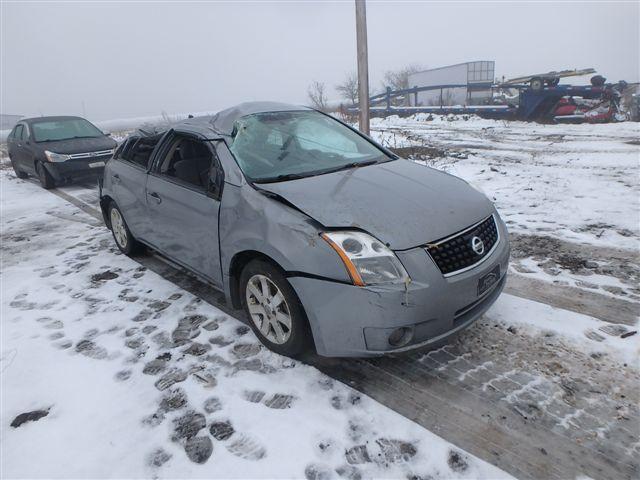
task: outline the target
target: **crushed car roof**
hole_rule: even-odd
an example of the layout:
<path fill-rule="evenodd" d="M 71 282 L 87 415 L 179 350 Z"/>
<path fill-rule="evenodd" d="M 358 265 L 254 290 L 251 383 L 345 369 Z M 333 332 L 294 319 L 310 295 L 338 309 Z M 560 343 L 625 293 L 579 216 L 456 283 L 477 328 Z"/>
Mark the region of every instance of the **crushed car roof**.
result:
<path fill-rule="evenodd" d="M 170 129 L 180 131 L 196 133 L 211 139 L 216 138 L 228 137 L 232 135 L 235 122 L 240 118 L 252 114 L 268 112 L 299 111 L 305 110 L 310 112 L 312 109 L 308 107 L 277 102 L 261 101 L 254 102 L 245 102 L 221 111 L 213 115 L 194 117 L 188 118 L 171 124 L 159 125 L 145 125 L 139 128 L 134 135 L 139 136 L 152 136 L 161 134 Z"/>
<path fill-rule="evenodd" d="M 259 101 L 261 102 L 245 102 L 219 112 L 211 116 L 196 117 L 183 120 L 173 127 L 180 130 L 182 126 L 185 130 L 196 131 L 204 135 L 209 135 L 213 134 L 217 137 L 224 136 L 231 136 L 233 131 L 233 127 L 235 123 L 239 118 L 256 113 L 271 112 L 289 111 L 312 110 L 306 107 L 276 102 Z"/>

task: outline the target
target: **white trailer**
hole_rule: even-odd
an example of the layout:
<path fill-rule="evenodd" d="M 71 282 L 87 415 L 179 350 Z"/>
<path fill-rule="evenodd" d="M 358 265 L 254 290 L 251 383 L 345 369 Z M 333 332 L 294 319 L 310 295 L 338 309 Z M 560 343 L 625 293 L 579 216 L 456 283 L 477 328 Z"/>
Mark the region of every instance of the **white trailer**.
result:
<path fill-rule="evenodd" d="M 409 88 L 442 85 L 467 85 L 466 87 L 446 88 L 439 90 L 424 91 L 417 93 L 417 98 L 413 95 L 409 96 L 410 106 L 471 105 L 480 105 L 488 102 L 492 94 L 490 86 L 494 82 L 495 66 L 495 61 L 473 61 L 417 72 L 409 75 Z"/>

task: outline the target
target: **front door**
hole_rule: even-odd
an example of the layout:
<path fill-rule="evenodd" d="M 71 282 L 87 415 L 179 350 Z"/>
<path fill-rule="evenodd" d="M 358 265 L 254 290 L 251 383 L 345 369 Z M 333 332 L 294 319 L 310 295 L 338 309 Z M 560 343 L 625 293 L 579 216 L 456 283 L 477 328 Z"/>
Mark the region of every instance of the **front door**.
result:
<path fill-rule="evenodd" d="M 208 193 L 208 188 L 211 169 L 221 168 L 209 142 L 202 141 L 195 137 L 174 133 L 167 143 L 168 147 L 158 159 L 147 179 L 146 190 L 146 199 L 152 231 L 149 241 L 159 251 L 171 259 L 206 277 L 219 287 L 222 282 L 220 266 L 218 231 L 219 200 L 211 197 Z"/>

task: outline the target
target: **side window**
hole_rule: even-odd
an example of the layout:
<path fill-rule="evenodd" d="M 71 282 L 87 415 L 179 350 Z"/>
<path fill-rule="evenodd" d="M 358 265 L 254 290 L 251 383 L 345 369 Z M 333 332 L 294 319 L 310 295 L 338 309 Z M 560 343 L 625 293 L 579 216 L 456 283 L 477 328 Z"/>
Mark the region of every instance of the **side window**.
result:
<path fill-rule="evenodd" d="M 170 146 L 168 151 L 165 157 L 160 164 L 159 173 L 164 176 L 172 178 L 182 183 L 188 184 L 203 189 L 207 189 L 211 167 L 214 161 L 212 152 L 203 142 L 192 138 L 178 136 Z"/>
<path fill-rule="evenodd" d="M 17 140 L 21 140 L 22 139 L 23 127 L 24 129 L 23 124 L 18 124 L 15 128 L 14 132 L 14 136 L 13 138 Z"/>
<path fill-rule="evenodd" d="M 23 124 L 22 126 L 21 139 L 23 141 L 24 141 L 28 140 L 29 134 L 29 130 L 27 126 Z"/>

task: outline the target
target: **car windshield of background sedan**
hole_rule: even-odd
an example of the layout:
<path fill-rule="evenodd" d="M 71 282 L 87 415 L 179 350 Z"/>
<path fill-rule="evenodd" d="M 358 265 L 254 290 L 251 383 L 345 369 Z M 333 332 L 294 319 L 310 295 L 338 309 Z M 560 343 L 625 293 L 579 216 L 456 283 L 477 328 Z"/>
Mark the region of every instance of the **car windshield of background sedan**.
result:
<path fill-rule="evenodd" d="M 51 121 L 53 120 L 32 123 L 31 127 L 33 131 L 34 139 L 37 142 L 55 141 L 79 138 L 93 138 L 105 136 L 103 132 L 86 120 L 78 118 Z"/>
<path fill-rule="evenodd" d="M 230 148 L 244 173 L 251 180 L 258 183 L 274 182 L 306 177 L 393 160 L 393 158 L 358 134 L 329 116 L 313 111 L 287 111 L 254 114 L 243 117 L 237 121 L 234 128 L 233 141 Z"/>

